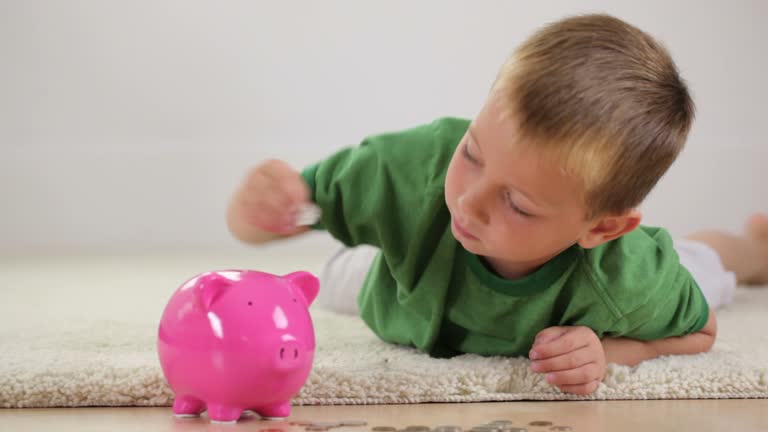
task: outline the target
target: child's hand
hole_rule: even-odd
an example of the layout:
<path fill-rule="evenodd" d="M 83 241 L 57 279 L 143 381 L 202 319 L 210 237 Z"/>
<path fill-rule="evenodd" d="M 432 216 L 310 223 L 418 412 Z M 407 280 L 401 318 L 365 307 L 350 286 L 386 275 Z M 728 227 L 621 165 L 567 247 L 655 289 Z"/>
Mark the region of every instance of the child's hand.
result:
<path fill-rule="evenodd" d="M 310 191 L 301 174 L 282 161 L 278 160 L 267 160 L 251 170 L 236 193 L 234 200 L 235 209 L 240 214 L 239 218 L 251 225 L 268 232 L 283 234 L 292 234 L 298 229 L 296 225 L 299 209 L 309 201 Z"/>
<path fill-rule="evenodd" d="M 568 327 L 551 327 L 539 332 L 529 354 L 531 361 L 531 368 L 534 372 L 547 373 L 546 379 L 548 383 L 555 385 L 564 392 L 585 395 L 593 393 L 601 382 L 606 372 L 606 361 L 602 343 L 592 329 L 582 326 L 572 326 Z"/>

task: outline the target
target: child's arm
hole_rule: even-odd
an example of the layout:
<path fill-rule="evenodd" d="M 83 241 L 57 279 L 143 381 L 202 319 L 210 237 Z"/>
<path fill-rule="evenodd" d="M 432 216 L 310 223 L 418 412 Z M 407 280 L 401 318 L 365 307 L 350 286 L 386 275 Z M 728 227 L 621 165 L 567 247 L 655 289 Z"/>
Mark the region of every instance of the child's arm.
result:
<path fill-rule="evenodd" d="M 230 201 L 227 212 L 227 224 L 230 231 L 236 238 L 246 243 L 257 244 L 268 242 L 279 238 L 290 237 L 309 231 L 309 227 L 296 227 L 296 215 L 302 205 L 309 202 L 310 191 L 300 174 L 283 161 L 269 160 L 254 168 L 246 177 Z"/>
<path fill-rule="evenodd" d="M 667 338 L 649 341 L 642 341 L 626 338 L 605 338 L 602 342 L 607 362 L 625 365 L 633 366 L 643 361 L 655 358 L 663 355 L 686 354 L 695 354 L 709 351 L 715 341 L 717 332 L 717 323 L 714 311 L 710 309 L 708 321 L 704 327 L 698 332 L 683 336 Z"/>
<path fill-rule="evenodd" d="M 539 332 L 529 354 L 532 371 L 546 374 L 546 381 L 565 392 L 579 394 L 592 394 L 604 377 L 607 363 L 612 363 L 633 366 L 643 361 L 664 355 L 679 354 L 695 354 L 708 351 L 713 345 L 718 330 L 714 312 L 710 310 L 708 321 L 701 331 L 684 336 L 648 341 L 643 341 L 626 338 L 605 338 L 601 341 L 591 328 L 582 326 L 551 327 Z"/>

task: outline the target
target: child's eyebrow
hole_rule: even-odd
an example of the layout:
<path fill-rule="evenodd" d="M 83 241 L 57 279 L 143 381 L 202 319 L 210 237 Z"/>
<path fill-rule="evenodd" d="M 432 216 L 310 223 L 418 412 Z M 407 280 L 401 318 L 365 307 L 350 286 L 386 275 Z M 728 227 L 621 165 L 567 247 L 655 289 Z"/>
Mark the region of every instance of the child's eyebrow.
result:
<path fill-rule="evenodd" d="M 472 142 L 474 142 L 480 154 L 481 153 L 482 155 L 482 150 L 478 140 L 477 141 L 476 136 L 473 130 L 472 126 L 471 125 L 467 131 L 467 134 Z"/>
<path fill-rule="evenodd" d="M 534 199 L 531 194 L 523 190 L 519 187 L 511 184 L 506 184 L 506 187 L 517 192 L 522 195 L 532 204 L 537 207 L 541 209 L 549 207 L 544 202 L 540 202 Z M 476 134 L 473 132 L 473 128 L 471 124 L 466 133 L 474 144 L 479 154 L 482 154 L 482 149 L 480 143 L 476 138 Z"/>

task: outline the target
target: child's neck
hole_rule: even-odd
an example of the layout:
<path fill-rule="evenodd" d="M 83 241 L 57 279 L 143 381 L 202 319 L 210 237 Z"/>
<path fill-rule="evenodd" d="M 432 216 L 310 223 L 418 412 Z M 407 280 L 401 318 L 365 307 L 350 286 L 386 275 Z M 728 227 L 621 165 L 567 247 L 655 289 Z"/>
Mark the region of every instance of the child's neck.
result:
<path fill-rule="evenodd" d="M 498 276 L 510 280 L 514 280 L 521 279 L 535 272 L 548 262 L 568 248 L 566 248 L 551 255 L 540 259 L 528 261 L 518 261 L 506 260 L 499 258 L 487 257 L 483 257 L 483 259 L 494 273 Z"/>
<path fill-rule="evenodd" d="M 523 262 L 505 261 L 497 258 L 487 257 L 483 257 L 483 260 L 487 263 L 490 268 L 496 275 L 505 279 L 512 280 L 521 279 L 533 273 L 551 259 L 551 258 L 539 261 Z"/>

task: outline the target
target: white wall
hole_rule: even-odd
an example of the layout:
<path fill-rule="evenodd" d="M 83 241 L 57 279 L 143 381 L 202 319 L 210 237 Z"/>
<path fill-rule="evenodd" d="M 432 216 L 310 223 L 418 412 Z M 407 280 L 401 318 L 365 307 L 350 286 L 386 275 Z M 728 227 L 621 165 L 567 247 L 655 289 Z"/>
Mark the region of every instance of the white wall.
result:
<path fill-rule="evenodd" d="M 578 12 L 610 12 L 652 33 L 668 46 L 692 89 L 698 108 L 697 121 L 685 153 L 644 205 L 648 223 L 665 225 L 680 234 L 708 225 L 736 229 L 751 211 L 768 209 L 768 153 L 764 129 L 768 96 L 767 2 L 759 1 L 561 1 L 539 2 L 487 1 L 321 1 L 54 1 L 0 0 L 0 253 L 207 248 L 239 247 L 227 234 L 223 218 L 227 198 L 247 167 L 266 157 L 281 157 L 300 167 L 372 133 L 407 127 L 444 115 L 472 116 L 478 110 L 501 62 L 514 46 L 541 24 Z"/>

